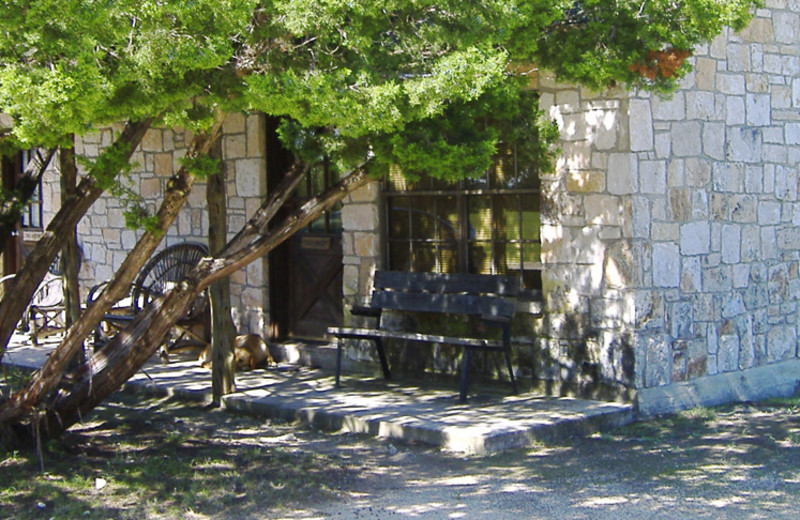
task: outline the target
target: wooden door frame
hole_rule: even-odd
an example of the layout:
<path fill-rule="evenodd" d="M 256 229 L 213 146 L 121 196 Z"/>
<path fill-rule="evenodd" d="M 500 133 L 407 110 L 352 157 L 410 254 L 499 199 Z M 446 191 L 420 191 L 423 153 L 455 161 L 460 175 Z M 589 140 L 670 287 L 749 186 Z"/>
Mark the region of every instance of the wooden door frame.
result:
<path fill-rule="evenodd" d="M 287 337 L 289 333 L 289 307 L 286 303 L 290 289 L 289 277 L 287 275 L 290 265 L 290 250 L 287 240 L 273 250 L 268 255 L 268 260 L 270 339 L 275 342 Z M 284 147 L 280 141 L 277 131 L 281 118 L 266 115 L 265 122 L 267 189 L 268 194 L 280 183 L 293 161 L 291 152 Z M 279 222 L 287 211 L 282 208 L 271 222 Z"/>

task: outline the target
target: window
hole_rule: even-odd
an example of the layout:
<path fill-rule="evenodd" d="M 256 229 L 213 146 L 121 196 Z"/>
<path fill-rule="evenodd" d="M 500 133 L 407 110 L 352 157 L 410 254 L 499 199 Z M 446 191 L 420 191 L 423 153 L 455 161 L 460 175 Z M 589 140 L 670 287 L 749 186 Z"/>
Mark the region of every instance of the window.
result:
<path fill-rule="evenodd" d="M 300 204 L 304 201 L 321 193 L 337 182 L 328 160 L 326 159 L 311 167 L 295 191 L 296 204 Z M 315 233 L 342 234 L 341 210 L 342 203 L 338 202 L 331 210 L 326 211 L 300 232 Z"/>
<path fill-rule="evenodd" d="M 539 173 L 534 167 L 518 164 L 513 148 L 499 158 L 495 165 L 480 178 L 451 183 L 426 178 L 414 183 L 407 182 L 398 171 L 392 172 L 385 188 L 387 263 L 389 269 L 425 272 L 465 272 L 489 274 L 519 274 L 527 288 L 541 288 L 540 195 Z"/>
<path fill-rule="evenodd" d="M 43 229 L 42 208 L 42 184 L 40 179 L 32 194 L 27 207 L 23 210 L 21 226 L 24 229 L 39 230 Z M 17 178 L 22 176 L 32 157 L 32 152 L 27 150 L 19 153 L 17 160 L 16 171 Z"/>

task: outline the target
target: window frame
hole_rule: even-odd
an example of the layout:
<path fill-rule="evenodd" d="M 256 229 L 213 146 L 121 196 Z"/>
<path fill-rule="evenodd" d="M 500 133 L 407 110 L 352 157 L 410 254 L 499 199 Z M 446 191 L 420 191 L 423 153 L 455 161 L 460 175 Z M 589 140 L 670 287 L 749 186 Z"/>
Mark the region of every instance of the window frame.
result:
<path fill-rule="evenodd" d="M 394 171 L 391 180 L 384 181 L 382 192 L 384 215 L 382 230 L 384 239 L 384 265 L 391 269 L 398 269 L 395 255 L 407 244 L 408 249 L 403 268 L 415 270 L 415 249 L 424 246 L 433 249 L 433 264 L 429 270 L 436 272 L 486 272 L 488 267 L 489 274 L 499 274 L 504 272 L 519 273 L 525 286 L 532 289 L 541 288 L 541 185 L 537 170 L 532 173 L 535 178 L 530 187 L 491 187 L 490 172 L 484 173 L 483 182 L 487 187 L 476 187 L 481 181 L 463 180 L 444 186 L 441 181 L 426 179 L 422 181 L 430 186 L 422 189 L 408 183 L 397 190 L 392 181 L 399 178 L 399 171 Z M 488 202 L 488 214 L 491 218 L 489 238 L 470 237 L 474 229 L 470 224 L 470 209 L 473 202 L 482 199 Z M 393 236 L 393 226 L 397 229 L 394 212 L 398 201 L 407 201 L 405 208 L 408 214 L 408 236 L 398 237 Z M 413 220 L 415 214 L 426 214 L 433 223 L 434 235 L 414 237 Z M 530 210 L 523 205 L 526 198 L 535 200 L 534 212 L 538 213 L 536 233 L 526 233 L 525 222 L 525 212 Z M 448 222 L 439 212 L 438 201 L 447 198 L 455 199 L 456 213 L 456 223 Z M 470 249 L 477 246 L 487 247 L 491 255 L 483 269 L 476 269 Z M 516 229 L 511 238 L 501 236 L 501 232 L 508 228 L 508 206 L 514 206 Z M 520 263 L 509 265 L 508 261 L 509 255 L 501 253 L 498 248 L 510 246 L 516 249 Z M 455 269 L 445 263 L 442 253 L 443 249 L 455 249 Z M 443 238 L 438 231 L 441 221 L 453 228 L 453 239 Z M 430 212 L 426 209 L 416 209 L 413 200 L 428 198 L 433 206 Z M 526 261 L 526 249 L 536 250 L 536 261 Z M 514 175 L 518 174 L 516 156 L 512 154 Z M 498 168 L 499 160 L 492 168 Z M 512 202 L 504 204 L 503 200 Z"/>

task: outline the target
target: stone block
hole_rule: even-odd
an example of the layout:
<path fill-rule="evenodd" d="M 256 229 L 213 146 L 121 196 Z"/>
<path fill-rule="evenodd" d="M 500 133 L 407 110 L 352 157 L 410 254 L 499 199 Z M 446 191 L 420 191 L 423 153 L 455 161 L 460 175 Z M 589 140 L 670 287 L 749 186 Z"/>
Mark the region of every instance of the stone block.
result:
<path fill-rule="evenodd" d="M 644 340 L 646 342 L 645 375 L 645 386 L 649 388 L 667 385 L 671 382 L 672 352 L 670 344 L 666 342 L 663 337 L 649 337 Z"/>
<path fill-rule="evenodd" d="M 785 44 L 797 44 L 799 40 L 800 28 L 800 17 L 794 13 L 785 11 L 772 17 L 773 29 L 775 41 Z"/>
<path fill-rule="evenodd" d="M 729 160 L 747 163 L 758 163 L 762 161 L 762 156 L 763 138 L 760 129 L 751 127 L 743 127 L 741 128 L 729 128 L 727 133 L 728 135 L 728 141 L 726 145 L 726 156 Z"/>
<path fill-rule="evenodd" d="M 225 134 L 240 134 L 245 132 L 246 126 L 244 113 L 236 112 L 234 113 L 227 113 L 223 122 L 223 130 Z"/>
<path fill-rule="evenodd" d="M 714 190 L 720 192 L 740 192 L 744 191 L 744 180 L 745 176 L 744 172 L 745 168 L 743 164 L 731 163 L 714 163 L 712 167 L 712 181 Z"/>
<path fill-rule="evenodd" d="M 757 220 L 758 197 L 751 195 L 734 195 L 729 198 L 730 209 L 730 217 L 733 221 L 741 223 L 755 223 Z"/>
<path fill-rule="evenodd" d="M 753 18 L 746 28 L 739 32 L 744 41 L 751 43 L 760 43 L 765 44 L 773 42 L 775 35 L 773 28 L 773 22 L 771 18 Z"/>
<path fill-rule="evenodd" d="M 708 222 L 701 221 L 682 224 L 680 232 L 680 253 L 687 256 L 702 254 L 706 254 L 710 252 L 710 227 Z"/>
<path fill-rule="evenodd" d="M 759 225 L 778 225 L 781 221 L 781 204 L 778 202 L 769 200 L 765 200 L 758 203 L 757 215 L 758 214 L 757 220 Z"/>
<path fill-rule="evenodd" d="M 717 64 L 716 60 L 704 57 L 697 57 L 695 64 L 695 81 L 696 87 L 700 90 L 711 91 L 715 88 Z"/>
<path fill-rule="evenodd" d="M 161 129 L 156 129 L 150 128 L 145 134 L 141 141 L 140 146 L 143 151 L 148 152 L 160 152 L 164 151 L 163 146 L 163 137 Z"/>
<path fill-rule="evenodd" d="M 775 194 L 778 200 L 795 202 L 798 197 L 798 172 L 797 167 L 775 166 Z"/>
<path fill-rule="evenodd" d="M 266 142 L 264 135 L 264 117 L 260 114 L 252 114 L 246 118 L 246 137 L 247 157 L 254 158 L 264 157 L 266 152 L 265 146 Z"/>
<path fill-rule="evenodd" d="M 741 258 L 743 262 L 752 262 L 761 259 L 767 251 L 766 246 L 762 239 L 761 232 L 773 228 L 764 228 L 762 229 L 757 226 L 751 225 L 747 225 L 742 227 Z"/>
<path fill-rule="evenodd" d="M 652 221 L 650 211 L 650 202 L 646 197 L 636 196 L 631 199 L 632 230 L 631 231 L 633 236 L 639 238 L 646 238 L 650 237 L 650 229 Z M 798 209 L 798 218 L 800 218 L 800 209 Z"/>
<path fill-rule="evenodd" d="M 737 264 L 741 258 L 741 227 L 734 224 L 724 224 L 722 228 L 721 246 L 722 262 L 729 264 Z"/>
<path fill-rule="evenodd" d="M 705 121 L 724 120 L 724 103 L 718 103 L 718 97 L 714 92 L 700 91 L 686 92 L 686 115 L 687 119 Z M 719 100 L 724 100 L 724 97 L 720 97 Z"/>
<path fill-rule="evenodd" d="M 677 245 L 667 243 L 653 244 L 652 266 L 653 286 L 662 288 L 675 287 L 680 287 L 681 265 L 680 253 Z"/>
<path fill-rule="evenodd" d="M 669 190 L 669 199 L 671 219 L 678 221 L 688 221 L 692 219 L 692 214 L 691 191 L 689 188 L 674 188 Z"/>
<path fill-rule="evenodd" d="M 698 292 L 702 290 L 702 266 L 699 257 L 686 257 L 682 259 L 682 266 L 680 287 L 683 292 L 690 293 Z"/>
<path fill-rule="evenodd" d="M 727 60 L 728 70 L 735 72 L 746 72 L 752 70 L 752 65 L 749 45 L 745 45 L 734 43 L 729 43 L 727 46 Z"/>
<path fill-rule="evenodd" d="M 587 137 L 597 150 L 610 150 L 616 147 L 619 134 L 618 120 L 617 119 L 619 115 L 617 111 L 601 110 L 591 110 L 585 114 L 587 126 Z"/>
<path fill-rule="evenodd" d="M 366 202 L 366 203 L 375 202 L 379 199 L 380 193 L 380 183 L 376 182 L 369 182 L 369 183 L 352 192 L 349 196 L 349 201 L 357 203 Z"/>
<path fill-rule="evenodd" d="M 715 159 L 720 160 L 725 159 L 725 143 L 726 129 L 724 123 L 707 123 L 703 126 L 702 139 L 702 149 L 705 154 Z"/>
<path fill-rule="evenodd" d="M 750 275 L 750 266 L 747 264 L 738 264 L 733 266 L 733 287 L 738 289 L 748 287 L 749 283 Z"/>
<path fill-rule="evenodd" d="M 617 226 L 621 224 L 623 218 L 622 203 L 618 197 L 610 197 L 606 195 L 588 195 L 585 199 L 585 211 L 587 223 L 595 225 L 612 226 Z"/>
<path fill-rule="evenodd" d="M 695 158 L 687 158 L 685 161 L 685 172 L 686 182 L 688 186 L 697 187 L 704 187 L 711 181 L 712 173 L 712 167 L 710 162 L 706 160 Z"/>
<path fill-rule="evenodd" d="M 772 121 L 771 106 L 771 99 L 769 94 L 747 94 L 746 99 L 746 120 L 748 125 L 753 126 L 766 126 L 770 125 Z"/>
<path fill-rule="evenodd" d="M 670 304 L 667 316 L 667 332 L 672 338 L 681 339 L 688 339 L 694 337 L 694 330 L 693 323 L 694 321 L 693 310 L 691 302 L 682 301 Z"/>
<path fill-rule="evenodd" d="M 685 119 L 686 113 L 685 101 L 684 94 L 679 91 L 670 98 L 666 99 L 659 97 L 654 97 L 652 101 L 652 116 L 655 121 L 680 121 Z"/>
<path fill-rule="evenodd" d="M 792 326 L 772 326 L 767 333 L 767 358 L 770 363 L 780 361 L 797 357 L 797 330 Z"/>
<path fill-rule="evenodd" d="M 240 197 L 258 197 L 262 195 L 262 183 L 265 178 L 264 163 L 262 159 L 240 159 L 235 162 L 236 174 L 235 179 L 236 195 Z"/>
<path fill-rule="evenodd" d="M 604 191 L 606 186 L 606 177 L 604 172 L 599 170 L 576 170 L 568 173 L 566 180 L 566 187 L 568 191 L 575 193 L 596 193 Z"/>
<path fill-rule="evenodd" d="M 718 366 L 718 370 L 723 373 L 738 370 L 739 366 L 739 359 L 740 341 L 738 336 L 734 335 L 721 335 L 719 338 L 719 348 L 717 354 Z"/>
<path fill-rule="evenodd" d="M 248 157 L 247 148 L 247 141 L 246 134 L 233 134 L 229 135 L 225 135 L 223 139 L 223 157 L 227 160 L 240 159 Z"/>
<path fill-rule="evenodd" d="M 608 191 L 614 195 L 628 195 L 638 192 L 638 175 L 636 175 L 636 163 L 634 155 L 626 153 L 613 153 L 609 154 L 607 180 Z"/>
<path fill-rule="evenodd" d="M 651 104 L 649 100 L 631 99 L 629 110 L 630 112 L 630 141 L 631 150 L 635 152 L 652 150 L 654 143 L 653 128 L 653 122 Z"/>
<path fill-rule="evenodd" d="M 374 257 L 379 255 L 379 236 L 375 233 L 370 233 L 356 232 L 354 235 L 354 251 L 357 256 L 364 257 Z"/>
<path fill-rule="evenodd" d="M 673 124 L 671 133 L 673 154 L 679 157 L 698 156 L 702 152 L 701 125 L 693 121 L 687 122 L 679 122 Z"/>
<path fill-rule="evenodd" d="M 374 231 L 378 229 L 380 221 L 377 206 L 370 204 L 352 204 L 343 206 L 342 213 L 342 220 L 344 229 L 350 231 Z"/>
<path fill-rule="evenodd" d="M 158 153 L 153 155 L 154 167 L 154 174 L 160 177 L 170 177 L 174 173 L 173 168 L 173 153 Z"/>
<path fill-rule="evenodd" d="M 664 161 L 641 161 L 639 164 L 639 171 L 640 181 L 639 179 L 640 192 L 646 194 L 664 194 L 666 191 L 666 165 Z"/>
<path fill-rule="evenodd" d="M 732 278 L 732 271 L 730 266 L 718 266 L 705 269 L 703 279 L 703 290 L 710 292 L 729 292 L 733 289 Z"/>
<path fill-rule="evenodd" d="M 745 102 L 743 98 L 736 96 L 728 96 L 725 102 L 726 112 L 726 116 L 725 121 L 728 126 L 742 125 L 745 124 Z"/>

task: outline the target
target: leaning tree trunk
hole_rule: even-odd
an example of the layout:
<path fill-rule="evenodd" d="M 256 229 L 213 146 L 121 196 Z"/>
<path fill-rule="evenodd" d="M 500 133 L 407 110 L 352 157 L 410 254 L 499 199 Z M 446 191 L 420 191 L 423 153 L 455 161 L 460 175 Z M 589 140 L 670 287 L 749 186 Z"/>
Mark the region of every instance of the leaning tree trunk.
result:
<path fill-rule="evenodd" d="M 28 256 L 22 268 L 13 279 L 8 282 L 4 297 L 0 302 L 0 359 L 2 359 L 14 329 L 39 285 L 70 232 L 104 191 L 92 177 L 85 177 L 79 184 L 50 223 L 32 251 Z M 150 120 L 135 122 L 129 122 L 107 153 L 124 155 L 126 163 L 150 126 Z M 120 163 L 110 160 L 109 167 L 115 171 L 102 173 L 116 175 Z"/>
<path fill-rule="evenodd" d="M 182 166 L 170 180 L 157 216 L 158 224 L 155 229 L 144 233 L 122 264 L 106 288 L 68 331 L 61 343 L 47 358 L 43 366 L 35 372 L 24 388 L 12 395 L 0 408 L 0 433 L 11 424 L 22 420 L 31 413 L 60 382 L 69 362 L 80 350 L 85 339 L 90 336 L 108 308 L 124 296 L 140 269 L 150 257 L 177 216 L 180 209 L 187 199 L 195 179 L 186 166 Z M 187 152 L 187 158 L 193 158 L 207 154 L 212 145 L 220 136 L 222 120 L 220 115 L 213 127 L 206 133 L 196 134 Z"/>
<path fill-rule="evenodd" d="M 268 201 L 237 237 L 217 257 L 203 259 L 182 282 L 164 297 L 139 314 L 129 326 L 98 351 L 82 366 L 64 375 L 58 389 L 46 403 L 46 413 L 42 416 L 31 416 L 12 422 L 0 422 L 0 434 L 16 433 L 18 440 L 31 442 L 35 437 L 36 431 L 49 438 L 57 436 L 89 412 L 136 373 L 157 350 L 174 323 L 183 316 L 199 293 L 211 284 L 246 266 L 264 255 L 340 201 L 349 193 L 371 181 L 365 169 L 358 169 L 319 196 L 312 198 L 275 228 L 263 234 L 257 234 L 255 230 L 265 229 L 267 223 L 264 219 L 270 212 L 266 210 L 275 199 Z M 253 237 L 252 241 L 244 241 L 247 236 Z"/>

